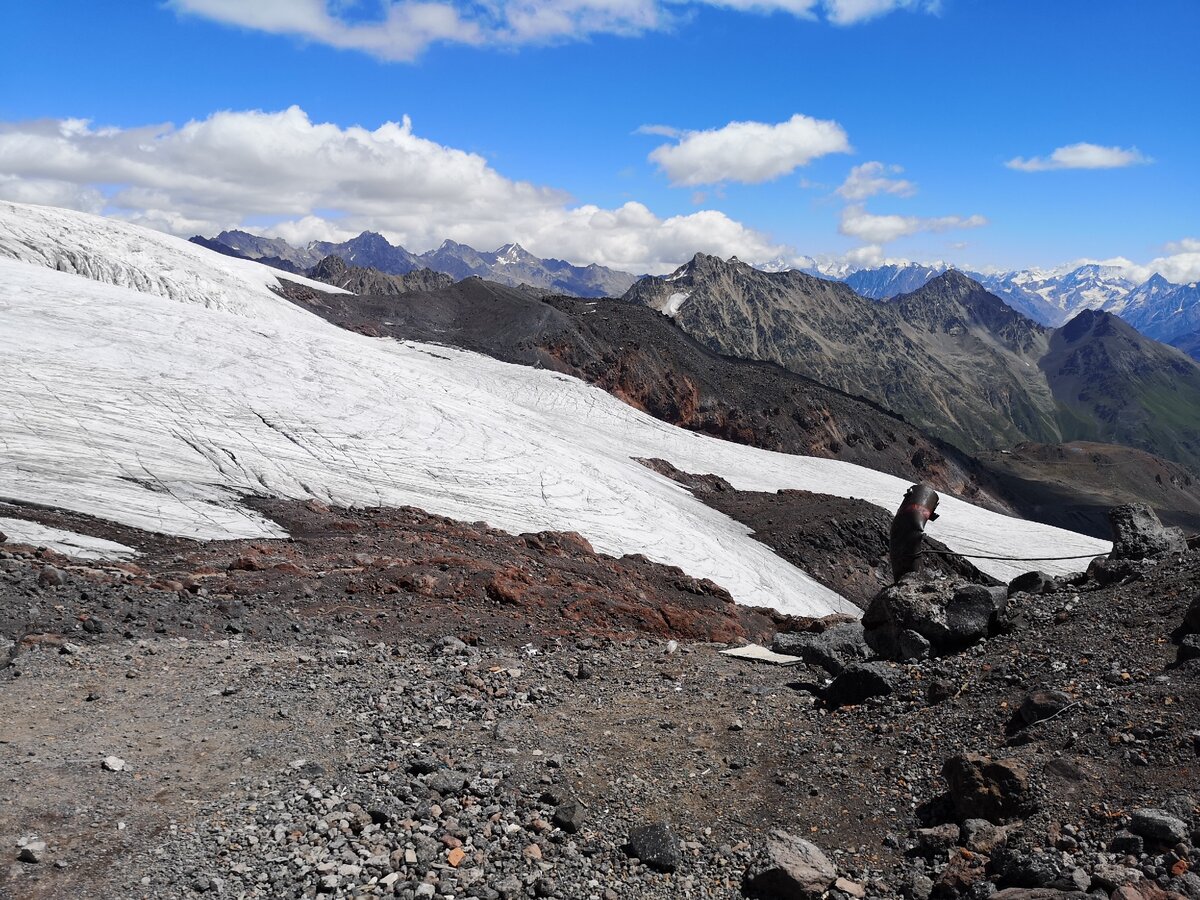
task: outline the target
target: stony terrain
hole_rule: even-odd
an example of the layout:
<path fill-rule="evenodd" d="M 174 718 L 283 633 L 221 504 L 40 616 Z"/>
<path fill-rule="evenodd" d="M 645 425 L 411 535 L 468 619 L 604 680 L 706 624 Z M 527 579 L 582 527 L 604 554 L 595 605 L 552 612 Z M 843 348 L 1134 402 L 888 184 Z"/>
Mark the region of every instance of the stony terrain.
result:
<path fill-rule="evenodd" d="M 1083 890 L 1125 899 L 1200 895 L 1196 792 L 1200 777 L 1200 637 L 1200 555 L 1174 536 L 1150 559 L 1113 559 L 1072 583 L 1032 577 L 995 590 L 928 573 L 882 595 L 867 622 L 897 616 L 932 639 L 902 662 L 864 661 L 884 632 L 849 622 L 756 621 L 811 664 L 778 668 L 722 656 L 723 643 L 678 637 L 657 618 L 616 620 L 601 602 L 570 622 L 551 604 L 512 605 L 472 587 L 521 541 L 528 566 L 546 565 L 558 594 L 593 586 L 596 595 L 664 584 L 668 574 L 632 560 L 604 562 L 568 536 L 509 539 L 409 511 L 357 513 L 267 505 L 296 535 L 291 542 L 193 544 L 28 508 L 23 514 L 130 543 L 145 551 L 134 563 L 82 563 L 9 543 L 0 552 L 0 849 L 0 897 L 711 897 L 949 897 L 1052 898 Z M 430 580 L 399 583 L 387 570 L 424 567 Z M 942 597 L 923 620 L 902 598 Z M 982 599 L 990 615 L 937 618 Z"/>

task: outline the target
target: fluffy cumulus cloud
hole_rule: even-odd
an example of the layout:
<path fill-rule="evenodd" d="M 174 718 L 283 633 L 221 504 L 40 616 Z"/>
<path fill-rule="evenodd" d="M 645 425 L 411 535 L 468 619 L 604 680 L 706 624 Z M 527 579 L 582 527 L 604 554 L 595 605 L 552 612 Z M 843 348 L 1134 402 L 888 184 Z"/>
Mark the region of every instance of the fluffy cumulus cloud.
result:
<path fill-rule="evenodd" d="M 980 215 L 962 216 L 953 215 L 929 218 L 914 216 L 869 214 L 862 205 L 850 205 L 843 210 L 839 228 L 841 234 L 861 240 L 870 245 L 882 245 L 901 238 L 923 232 L 942 232 L 950 230 L 982 227 L 987 224 L 986 218 Z"/>
<path fill-rule="evenodd" d="M 672 27 L 689 6 L 710 5 L 754 13 L 783 13 L 807 19 L 823 19 L 837 25 L 852 25 L 900 9 L 929 12 L 938 9 L 936 0 L 491 0 L 485 3 L 471 3 L 464 0 L 373 0 L 360 4 L 326 0 L 167 0 L 167 5 L 180 13 L 242 28 L 295 37 L 336 48 L 363 52 L 387 61 L 413 61 L 431 44 L 516 46 L 582 40 L 597 34 L 636 35 Z"/>
<path fill-rule="evenodd" d="M 734 122 L 717 129 L 679 132 L 675 143 L 663 144 L 648 155 L 676 186 L 696 186 L 726 182 L 759 183 L 778 178 L 822 155 L 851 152 L 851 148 L 845 130 L 836 122 L 795 114 L 787 121 L 776 124 L 753 122 Z M 657 135 L 665 132 L 664 126 L 649 126 Z"/>
<path fill-rule="evenodd" d="M 853 167 L 845 181 L 835 192 L 844 199 L 850 201 L 861 201 L 879 194 L 890 194 L 908 198 L 916 193 L 916 185 L 907 180 L 888 177 L 903 172 L 900 166 L 885 166 L 882 162 L 872 161 Z"/>
<path fill-rule="evenodd" d="M 1139 281 L 1143 281 L 1156 273 L 1171 282 L 1178 284 L 1189 284 L 1200 280 L 1200 240 L 1193 238 L 1184 238 L 1164 245 L 1165 255 L 1156 258 L 1144 265 L 1132 265 L 1129 274 Z"/>
<path fill-rule="evenodd" d="M 1025 158 L 1017 157 L 1004 163 L 1009 168 L 1026 172 L 1036 172 L 1067 169 L 1111 169 L 1146 164 L 1152 161 L 1136 148 L 1107 147 L 1084 142 L 1056 148 L 1049 156 Z"/>
<path fill-rule="evenodd" d="M 315 239 L 341 240 L 371 229 L 417 252 L 449 238 L 489 250 L 514 239 L 536 254 L 611 266 L 636 273 L 669 271 L 697 250 L 756 261 L 788 253 L 765 236 L 713 209 L 663 218 L 636 201 L 614 209 L 574 204 L 563 191 L 503 177 L 482 157 L 417 136 L 408 118 L 371 129 L 313 122 L 298 106 L 280 112 L 226 111 L 176 127 L 169 124 L 130 128 L 96 127 L 80 119 L 0 123 L 0 197 L 104 212 L 183 236 L 241 226 L 299 243 Z"/>

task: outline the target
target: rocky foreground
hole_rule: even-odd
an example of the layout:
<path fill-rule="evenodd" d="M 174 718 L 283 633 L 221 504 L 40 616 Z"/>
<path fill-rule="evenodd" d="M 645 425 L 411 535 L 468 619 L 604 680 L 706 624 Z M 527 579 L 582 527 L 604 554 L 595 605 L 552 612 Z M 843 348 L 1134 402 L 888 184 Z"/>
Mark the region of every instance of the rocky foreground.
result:
<path fill-rule="evenodd" d="M 293 541 L 195 544 L 110 528 L 104 534 L 142 549 L 136 563 L 80 563 L 34 547 L 0 544 L 0 897 L 237 897 L 858 898 L 1200 898 L 1200 554 L 1177 538 L 1154 542 L 1134 521 L 1113 557 L 1069 584 L 1033 574 L 999 589 L 933 573 L 882 591 L 859 622 L 790 622 L 730 607 L 719 590 L 643 560 L 601 558 L 570 536 L 511 537 L 411 511 L 364 513 L 275 507 Z M 776 648 L 804 662 L 773 667 L 721 655 L 720 649 L 773 634 Z M 50 522 L 100 534 L 105 525 L 40 514 Z M 646 602 L 670 601 L 667 615 L 638 614 L 637 590 Z"/>

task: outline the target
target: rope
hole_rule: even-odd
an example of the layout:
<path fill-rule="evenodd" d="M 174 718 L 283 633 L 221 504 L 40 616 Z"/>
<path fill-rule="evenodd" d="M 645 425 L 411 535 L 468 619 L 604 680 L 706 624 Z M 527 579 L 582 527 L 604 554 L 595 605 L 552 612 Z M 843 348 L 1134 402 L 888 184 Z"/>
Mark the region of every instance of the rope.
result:
<path fill-rule="evenodd" d="M 1088 554 L 1072 556 L 1026 558 L 967 554 L 951 551 L 922 550 L 916 555 L 933 555 L 958 556 L 969 559 L 976 559 L 1002 561 L 1019 561 L 1023 562 L 1038 561 L 1061 561 L 1079 559 L 1089 559 L 1101 556 L 1105 556 L 1109 554 Z"/>

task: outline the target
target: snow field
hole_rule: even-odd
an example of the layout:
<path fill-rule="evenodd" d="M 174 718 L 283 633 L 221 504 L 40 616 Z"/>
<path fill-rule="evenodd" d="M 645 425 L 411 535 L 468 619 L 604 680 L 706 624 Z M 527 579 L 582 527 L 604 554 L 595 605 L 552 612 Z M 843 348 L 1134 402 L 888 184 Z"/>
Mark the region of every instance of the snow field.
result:
<path fill-rule="evenodd" d="M 740 602 L 811 616 L 854 608 L 751 538 L 747 528 L 706 507 L 680 486 L 635 462 L 634 457 L 660 457 L 689 472 L 718 474 L 743 490 L 802 489 L 864 499 L 892 511 L 908 486 L 903 480 L 847 463 L 774 453 L 719 441 L 660 422 L 577 380 L 445 347 L 369 338 L 336 328 L 271 293 L 274 271 L 125 223 L 63 210 L 0 203 L 0 258 L 0 287 L 0 359 L 7 397 L 0 407 L 0 496 L 58 506 L 147 529 L 199 538 L 278 537 L 282 530 L 238 502 L 252 494 L 353 505 L 410 505 L 463 520 L 480 520 L 513 533 L 544 530 L 578 530 L 602 553 L 638 553 L 719 583 Z M 1001 516 L 946 497 L 930 533 L 959 552 L 1017 556 L 1051 556 L 1107 552 L 1109 544 L 1066 531 Z M 1087 565 L 1078 563 L 980 563 L 980 567 L 1004 579 L 1032 568 L 1065 573 Z M 106 283 L 51 269 L 67 266 Z"/>

